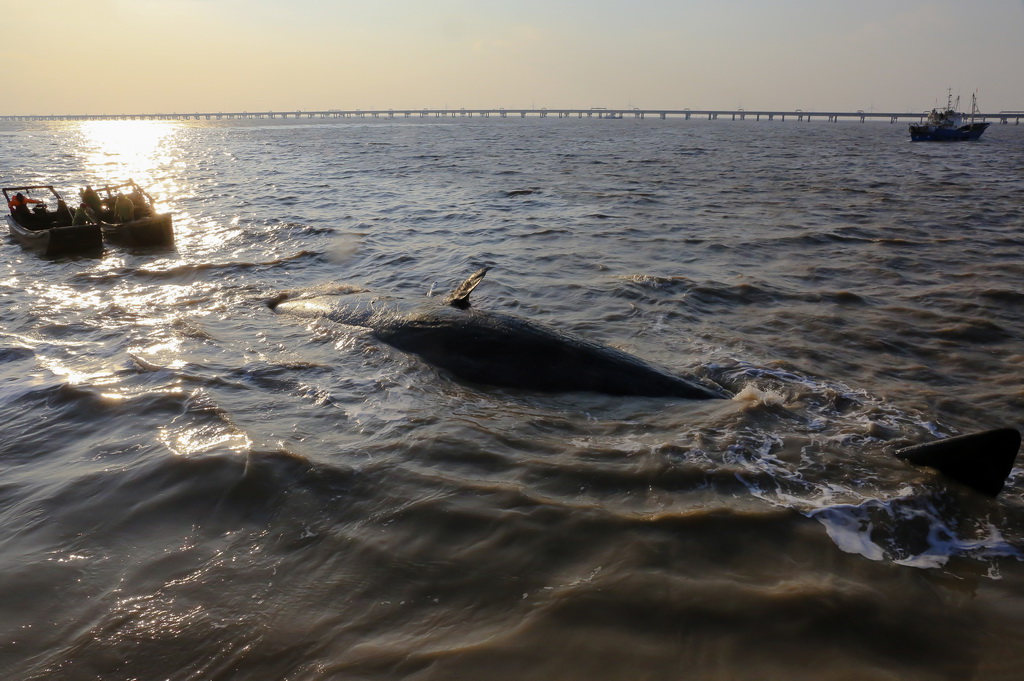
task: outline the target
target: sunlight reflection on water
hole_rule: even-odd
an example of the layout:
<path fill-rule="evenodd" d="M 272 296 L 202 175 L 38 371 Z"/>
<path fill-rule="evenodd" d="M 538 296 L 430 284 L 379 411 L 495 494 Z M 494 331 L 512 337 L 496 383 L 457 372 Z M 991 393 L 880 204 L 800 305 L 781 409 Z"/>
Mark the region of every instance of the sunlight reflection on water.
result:
<path fill-rule="evenodd" d="M 97 177 L 110 182 L 122 182 L 132 178 L 148 187 L 159 180 L 160 170 L 173 162 L 171 142 L 181 129 L 180 123 L 157 121 L 84 121 L 79 124 L 82 140 L 82 150 L 86 155 L 86 167 Z"/>
<path fill-rule="evenodd" d="M 890 444 L 1018 421 L 1020 217 L 1013 210 L 1020 142 L 937 148 L 912 147 L 896 127 L 620 121 L 600 129 L 584 121 L 468 121 L 442 125 L 63 123 L 0 137 L 0 174 L 81 188 L 85 183 L 139 181 L 174 215 L 174 249 L 106 248 L 100 258 L 39 258 L 10 241 L 0 265 L 0 411 L 4 426 L 0 627 L 17 637 L 4 678 L 174 677 L 232 668 L 254 681 L 327 675 L 394 681 L 411 677 L 488 678 L 509 665 L 533 679 L 616 681 L 644 672 L 653 678 L 1008 678 L 975 660 L 1020 669 L 1001 649 L 1023 632 L 1021 486 L 1012 482 L 998 500 L 975 499 L 891 457 Z M 282 291 L 375 290 L 419 306 L 451 290 L 476 267 L 496 269 L 473 300 L 478 309 L 509 312 L 615 345 L 667 367 L 727 381 L 739 398 L 706 405 L 588 395 L 548 395 L 467 385 L 361 331 L 275 316 L 265 303 Z M 952 165 L 967 168 L 955 183 L 943 183 Z M 147 131 L 133 148 L 127 138 L 129 129 Z"/>

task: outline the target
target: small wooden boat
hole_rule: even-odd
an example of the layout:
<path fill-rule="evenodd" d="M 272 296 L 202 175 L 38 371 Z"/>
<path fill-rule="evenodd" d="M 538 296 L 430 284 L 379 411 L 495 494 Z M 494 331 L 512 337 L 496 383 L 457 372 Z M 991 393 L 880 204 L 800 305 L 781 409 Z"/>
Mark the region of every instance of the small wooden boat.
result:
<path fill-rule="evenodd" d="M 125 246 L 136 247 L 170 247 L 174 245 L 174 237 L 172 223 L 172 216 L 169 212 L 135 219 L 121 223 L 101 223 L 103 238 L 113 243 Z"/>
<path fill-rule="evenodd" d="M 8 205 L 9 214 L 5 216 L 12 237 L 25 248 L 46 255 L 90 254 L 102 251 L 103 244 L 101 226 L 97 223 L 73 225 L 73 216 L 60 194 L 50 185 L 5 188 L 1 190 Z"/>
<path fill-rule="evenodd" d="M 133 247 L 170 247 L 174 245 L 174 237 L 171 213 L 157 213 L 152 197 L 130 178 L 126 183 L 101 187 L 93 190 L 99 198 L 99 205 L 98 216 L 104 239 L 112 243 Z M 119 196 L 123 207 L 120 213 L 118 207 Z M 90 189 L 83 191 L 83 200 L 85 193 Z"/>

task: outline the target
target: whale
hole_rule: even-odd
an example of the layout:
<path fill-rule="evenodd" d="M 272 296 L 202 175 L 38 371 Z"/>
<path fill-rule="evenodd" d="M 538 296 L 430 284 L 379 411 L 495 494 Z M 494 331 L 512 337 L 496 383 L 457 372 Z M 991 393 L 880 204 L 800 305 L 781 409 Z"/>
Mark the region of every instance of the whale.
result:
<path fill-rule="evenodd" d="M 468 299 L 490 268 L 485 267 L 475 272 L 445 298 L 429 298 L 413 304 L 360 291 L 339 294 L 281 293 L 267 303 L 274 312 L 301 317 L 322 317 L 338 323 L 368 328 L 376 339 L 404 352 L 410 353 L 464 381 L 485 386 L 549 393 L 588 392 L 608 395 L 706 400 L 731 398 L 731 394 L 721 386 L 679 374 L 624 351 L 517 315 L 475 309 Z"/>
<path fill-rule="evenodd" d="M 363 289 L 349 287 L 326 293 L 321 291 L 281 292 L 266 303 L 273 312 L 304 318 L 324 318 L 338 323 L 367 328 L 380 341 L 473 384 L 547 393 L 590 392 L 608 395 L 696 400 L 728 399 L 733 396 L 722 386 L 679 374 L 624 351 L 514 314 L 473 309 L 468 298 L 490 269 L 485 267 L 474 273 L 445 298 L 410 301 L 377 295 Z M 891 454 L 910 465 L 927 467 L 974 491 L 990 497 L 998 496 L 1012 472 L 1022 439 L 1016 428 L 1000 428 L 945 438 L 898 449 Z"/>
<path fill-rule="evenodd" d="M 989 497 L 996 497 L 1002 490 L 1012 471 L 1021 443 L 1021 436 L 1017 428 L 1005 427 L 980 432 L 950 437 L 898 449 L 893 453 L 896 457 L 909 463 L 937 470 L 946 477 Z"/>

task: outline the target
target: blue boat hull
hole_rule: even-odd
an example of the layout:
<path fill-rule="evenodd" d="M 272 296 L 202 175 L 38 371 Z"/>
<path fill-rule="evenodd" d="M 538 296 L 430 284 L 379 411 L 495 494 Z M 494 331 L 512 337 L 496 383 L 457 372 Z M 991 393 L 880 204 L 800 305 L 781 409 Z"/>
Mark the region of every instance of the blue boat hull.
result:
<path fill-rule="evenodd" d="M 927 125 L 910 125 L 911 141 L 956 141 L 977 140 L 991 123 L 985 122 L 965 125 L 955 128 L 939 127 Z"/>

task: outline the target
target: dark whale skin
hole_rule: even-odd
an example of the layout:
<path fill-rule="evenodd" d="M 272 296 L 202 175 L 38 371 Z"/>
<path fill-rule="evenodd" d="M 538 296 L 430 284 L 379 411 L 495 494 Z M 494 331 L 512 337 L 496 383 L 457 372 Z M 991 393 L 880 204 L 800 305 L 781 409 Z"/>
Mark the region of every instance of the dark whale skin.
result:
<path fill-rule="evenodd" d="M 515 315 L 478 310 L 469 306 L 469 295 L 485 276 L 486 267 L 473 274 L 446 298 L 419 303 L 377 295 L 355 287 L 342 288 L 336 293 L 282 293 L 267 303 L 274 311 L 307 318 L 326 318 L 339 323 L 369 328 L 377 339 L 398 349 L 413 354 L 459 378 L 475 384 L 548 393 L 569 392 L 591 392 L 617 396 L 671 397 L 687 399 L 726 399 L 732 396 L 724 389 L 682 376 L 628 353 Z"/>
<path fill-rule="evenodd" d="M 431 364 L 473 383 L 541 392 L 592 392 L 618 396 L 672 397 L 688 399 L 717 399 L 730 397 L 727 393 L 675 374 L 623 351 L 513 315 L 436 305 L 423 307 L 406 315 L 381 319 L 372 327 L 374 336 L 397 349 L 418 355 Z"/>

